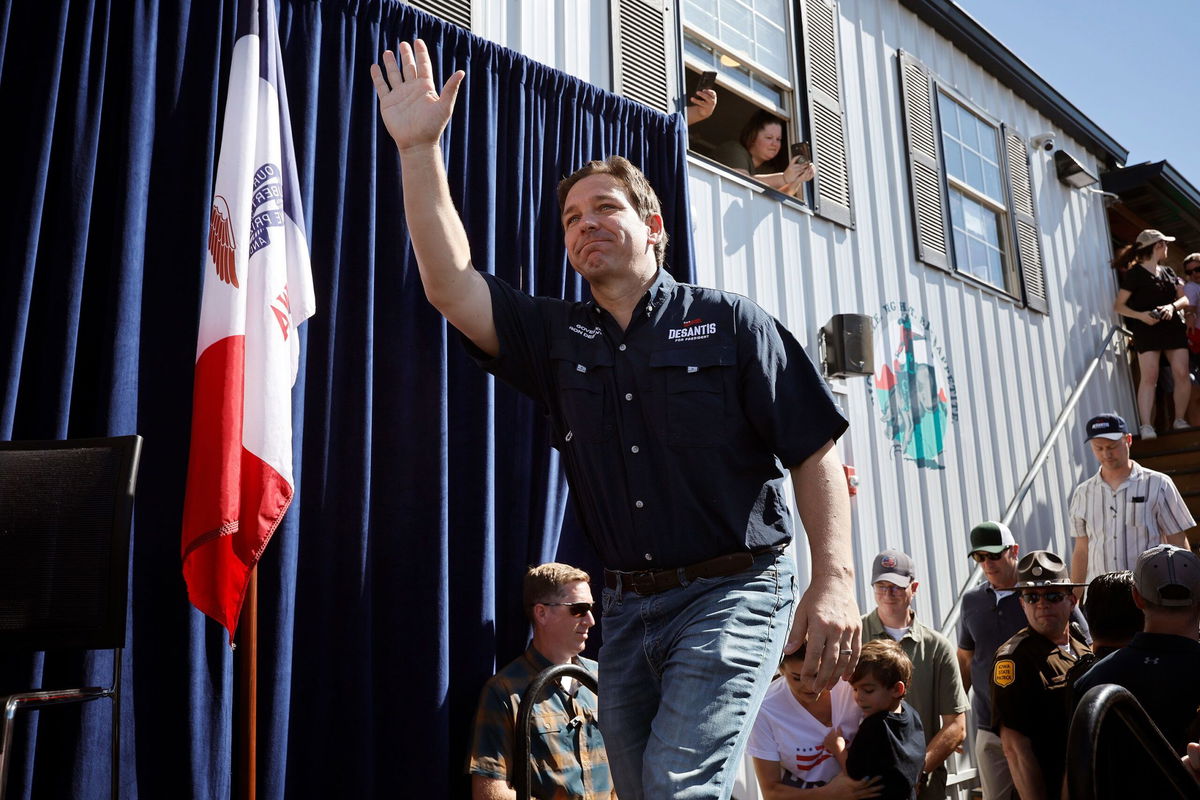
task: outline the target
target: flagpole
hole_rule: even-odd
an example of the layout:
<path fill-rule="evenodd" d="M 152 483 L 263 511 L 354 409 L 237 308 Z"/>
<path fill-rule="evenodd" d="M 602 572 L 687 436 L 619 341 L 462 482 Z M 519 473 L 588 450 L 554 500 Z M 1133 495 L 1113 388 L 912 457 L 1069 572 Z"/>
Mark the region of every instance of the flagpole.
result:
<path fill-rule="evenodd" d="M 236 650 L 239 721 L 237 728 L 238 740 L 239 766 L 236 777 L 235 796 L 245 800 L 256 800 L 257 692 L 257 592 L 258 576 L 256 565 L 250 572 L 239 628 L 239 645 Z"/>

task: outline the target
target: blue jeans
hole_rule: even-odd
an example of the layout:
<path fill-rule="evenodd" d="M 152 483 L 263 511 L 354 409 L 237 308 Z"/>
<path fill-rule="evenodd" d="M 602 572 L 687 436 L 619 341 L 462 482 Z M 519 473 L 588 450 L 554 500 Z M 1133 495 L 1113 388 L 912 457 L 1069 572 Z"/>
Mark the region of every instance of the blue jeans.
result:
<path fill-rule="evenodd" d="M 644 596 L 619 588 L 603 590 L 603 644 L 599 656 L 599 719 L 617 795 L 623 800 L 679 798 L 729 798 L 754 719 L 781 656 L 795 602 L 795 566 L 791 552 L 756 555 L 751 568 L 737 574 L 713 579 L 701 578 L 662 593 Z"/>

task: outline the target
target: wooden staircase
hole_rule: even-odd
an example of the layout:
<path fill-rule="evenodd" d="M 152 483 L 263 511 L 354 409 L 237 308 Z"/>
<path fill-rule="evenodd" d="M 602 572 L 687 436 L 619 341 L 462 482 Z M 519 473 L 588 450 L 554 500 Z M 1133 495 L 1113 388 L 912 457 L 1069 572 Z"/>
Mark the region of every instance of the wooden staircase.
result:
<path fill-rule="evenodd" d="M 1185 431 L 1162 433 L 1155 439 L 1149 440 L 1134 439 L 1131 449 L 1132 458 L 1144 467 L 1168 474 L 1172 479 L 1195 518 L 1200 520 L 1200 428 L 1193 428 Z M 1200 549 L 1200 525 L 1188 531 L 1189 542 L 1194 550 Z"/>

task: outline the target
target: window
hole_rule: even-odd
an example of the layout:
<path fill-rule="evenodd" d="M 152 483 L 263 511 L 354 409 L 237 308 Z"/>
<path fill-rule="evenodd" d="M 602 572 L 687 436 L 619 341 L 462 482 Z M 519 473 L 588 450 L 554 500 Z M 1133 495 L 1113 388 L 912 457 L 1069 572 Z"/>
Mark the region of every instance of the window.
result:
<path fill-rule="evenodd" d="M 786 143 L 809 140 L 818 174 L 809 188 L 810 199 L 817 214 L 847 225 L 853 225 L 841 101 L 837 25 L 839 18 L 835 0 L 682 0 L 683 58 L 685 73 L 684 99 L 689 98 L 702 71 L 717 71 L 718 106 L 712 117 L 689 128 L 690 149 L 713 158 L 723 143 L 737 140 L 743 126 L 756 112 L 765 111 L 779 118 Z M 786 144 L 769 170 L 782 171 L 789 157 Z"/>
<path fill-rule="evenodd" d="M 917 255 L 924 263 L 980 281 L 1023 301 L 1030 309 L 1047 311 L 1042 260 L 1029 173 L 1029 156 L 1024 137 L 1010 127 L 994 121 L 943 84 L 910 54 L 900 53 L 900 75 Z"/>

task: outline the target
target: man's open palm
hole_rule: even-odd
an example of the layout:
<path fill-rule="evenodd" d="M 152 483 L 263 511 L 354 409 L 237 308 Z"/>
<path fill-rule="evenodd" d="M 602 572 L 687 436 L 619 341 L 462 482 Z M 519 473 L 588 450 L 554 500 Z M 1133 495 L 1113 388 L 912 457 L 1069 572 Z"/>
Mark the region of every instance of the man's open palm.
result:
<path fill-rule="evenodd" d="M 388 131 L 401 151 L 411 147 L 437 143 L 451 116 L 459 87 L 465 74 L 460 70 L 451 75 L 439 95 L 434 84 L 431 62 L 426 44 L 419 38 L 412 47 L 406 42 L 399 44 L 399 60 L 390 50 L 383 53 L 383 70 L 376 64 L 371 65 L 371 75 L 379 100 L 380 115 Z"/>

